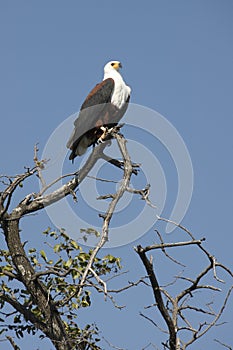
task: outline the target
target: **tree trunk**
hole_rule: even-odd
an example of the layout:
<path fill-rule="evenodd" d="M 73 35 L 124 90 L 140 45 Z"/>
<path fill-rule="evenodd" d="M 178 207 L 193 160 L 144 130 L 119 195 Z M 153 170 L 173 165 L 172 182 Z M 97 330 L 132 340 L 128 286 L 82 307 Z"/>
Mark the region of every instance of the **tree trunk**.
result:
<path fill-rule="evenodd" d="M 69 339 L 64 327 L 64 324 L 61 319 L 57 309 L 49 295 L 49 293 L 45 285 L 38 279 L 31 279 L 35 272 L 28 258 L 27 257 L 20 239 L 19 232 L 19 219 L 13 219 L 9 216 L 5 221 L 4 219 L 3 228 L 9 251 L 14 265 L 19 275 L 19 279 L 25 286 L 32 297 L 33 301 L 41 311 L 44 319 L 38 319 L 38 323 L 35 325 L 45 334 L 50 338 L 57 350 L 71 350 L 72 348 L 71 340 Z"/>

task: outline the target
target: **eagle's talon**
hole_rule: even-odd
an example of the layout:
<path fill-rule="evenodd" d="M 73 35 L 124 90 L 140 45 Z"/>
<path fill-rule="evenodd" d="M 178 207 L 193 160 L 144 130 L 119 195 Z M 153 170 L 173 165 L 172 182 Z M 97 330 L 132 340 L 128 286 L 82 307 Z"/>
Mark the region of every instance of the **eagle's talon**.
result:
<path fill-rule="evenodd" d="M 97 145 L 105 143 L 104 142 L 104 141 L 102 137 L 100 137 L 96 142 Z"/>
<path fill-rule="evenodd" d="M 106 142 L 104 141 L 110 141 L 108 140 L 112 139 L 112 137 L 111 132 L 112 132 L 114 128 L 112 127 L 110 128 L 101 126 L 103 127 L 99 128 L 103 131 L 103 134 L 98 138 L 97 143 L 98 144 Z"/>

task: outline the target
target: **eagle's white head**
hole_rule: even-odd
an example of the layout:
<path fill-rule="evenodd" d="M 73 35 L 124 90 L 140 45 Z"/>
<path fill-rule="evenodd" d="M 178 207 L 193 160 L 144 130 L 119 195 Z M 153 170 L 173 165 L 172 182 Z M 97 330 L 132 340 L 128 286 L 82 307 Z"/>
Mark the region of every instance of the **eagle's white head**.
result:
<path fill-rule="evenodd" d="M 104 74 L 108 74 L 114 71 L 117 71 L 118 72 L 120 68 L 122 68 L 121 62 L 117 61 L 111 61 L 107 63 L 104 67 Z"/>

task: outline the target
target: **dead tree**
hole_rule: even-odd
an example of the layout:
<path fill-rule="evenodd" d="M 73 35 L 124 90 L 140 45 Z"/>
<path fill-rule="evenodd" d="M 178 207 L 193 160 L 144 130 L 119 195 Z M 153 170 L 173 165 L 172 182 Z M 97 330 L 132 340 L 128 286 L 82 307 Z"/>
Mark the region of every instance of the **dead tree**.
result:
<path fill-rule="evenodd" d="M 83 329 L 79 328 L 75 319 L 75 312 L 78 308 L 90 306 L 91 301 L 89 288 L 93 288 L 113 302 L 114 306 L 118 307 L 112 295 L 144 283 L 145 279 L 149 279 L 154 297 L 153 307 L 158 309 L 167 326 L 168 342 L 164 342 L 164 347 L 174 350 L 185 349 L 207 332 L 210 328 L 214 326 L 222 314 L 231 293 L 231 287 L 226 295 L 221 309 L 216 313 L 212 310 L 205 310 L 192 305 L 189 300 L 197 290 L 205 289 L 215 291 L 219 291 L 218 287 L 202 283 L 203 278 L 212 272 L 217 282 L 221 282 L 217 274 L 217 269 L 225 270 L 226 274 L 233 275 L 228 268 L 218 262 L 203 246 L 203 239 L 196 240 L 189 231 L 178 225 L 182 229 L 189 235 L 189 240 L 182 242 L 164 243 L 161 235 L 157 232 L 160 242 L 147 247 L 137 246 L 136 250 L 147 272 L 147 276 L 116 290 L 110 290 L 103 276 L 120 269 L 120 259 L 110 255 L 98 259 L 98 254 L 108 239 L 110 223 L 117 204 L 125 192 L 130 192 L 140 196 L 147 204 L 154 208 L 149 198 L 150 186 L 146 185 L 144 189 L 133 189 L 130 185 L 131 174 L 137 174 L 138 164 L 132 164 L 126 145 L 126 141 L 117 128 L 111 132 L 111 137 L 115 137 L 122 156 L 122 161 L 110 158 L 104 152 L 107 142 L 94 148 L 85 165 L 78 171 L 70 175 L 71 179 L 54 191 L 50 189 L 60 178 L 47 185 L 43 179 L 43 169 L 46 165 L 46 161 L 38 159 L 36 146 L 34 154 L 34 166 L 23 173 L 12 177 L 8 176 L 1 176 L 1 181 L 4 188 L 0 195 L 0 222 L 7 249 L 0 250 L 2 284 L 0 286 L 0 299 L 1 307 L 6 305 L 11 307 L 11 311 L 1 309 L 0 314 L 0 322 L 13 317 L 13 324 L 5 324 L 5 329 L 15 330 L 17 336 L 22 337 L 24 332 L 35 334 L 38 330 L 42 332 L 42 336 L 49 338 L 57 350 L 69 350 L 73 349 L 84 350 L 90 349 L 98 350 L 98 329 L 94 326 L 89 324 Z M 100 158 L 124 170 L 120 185 L 115 193 L 102 196 L 101 199 L 110 199 L 106 213 L 101 215 L 102 221 L 102 230 L 97 244 L 94 249 L 84 252 L 78 243 L 70 238 L 65 231 L 56 232 L 50 229 L 43 231 L 47 238 L 56 239 L 57 244 L 50 246 L 56 258 L 50 259 L 44 250 L 38 252 L 34 247 L 27 250 L 26 243 L 22 242 L 20 231 L 20 222 L 22 218 L 30 214 L 35 213 L 69 195 L 77 199 L 76 190 Z M 167 252 L 167 249 L 178 247 L 195 246 L 207 257 L 208 264 L 195 278 L 180 276 L 176 277 L 177 282 L 183 280 L 189 285 L 181 290 L 175 297 L 169 294 L 168 290 L 160 285 L 158 281 L 158 273 L 152 261 L 146 254 L 150 251 L 162 250 L 166 257 L 177 263 Z M 28 179 L 36 175 L 41 180 L 42 188 L 39 192 L 27 194 L 20 202 L 15 205 L 13 200 L 16 190 Z M 196 329 L 185 314 L 186 310 L 212 316 L 213 320 L 209 324 L 201 323 Z M 184 330 L 191 335 L 188 341 L 183 341 L 181 334 Z M 8 340 L 14 349 L 19 349 L 12 338 L 8 336 Z M 154 320 L 142 315 L 154 324 Z"/>

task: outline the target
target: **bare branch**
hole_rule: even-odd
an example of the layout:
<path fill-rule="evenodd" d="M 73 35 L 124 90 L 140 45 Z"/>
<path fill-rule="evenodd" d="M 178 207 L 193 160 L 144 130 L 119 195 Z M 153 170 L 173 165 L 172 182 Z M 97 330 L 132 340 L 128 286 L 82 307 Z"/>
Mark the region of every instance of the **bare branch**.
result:
<path fill-rule="evenodd" d="M 125 349 L 118 347 L 110 343 L 107 339 L 103 337 L 103 339 L 108 345 L 109 346 L 113 349 L 120 350 L 125 350 Z"/>
<path fill-rule="evenodd" d="M 212 290 L 221 292 L 222 291 L 221 289 L 211 285 L 196 285 L 195 289 L 210 289 Z M 179 279 L 187 281 L 193 284 L 197 283 L 195 281 L 195 280 L 192 279 L 188 277 L 181 276 L 177 276 L 177 279 Z M 189 292 L 188 294 L 190 294 Z"/>
<path fill-rule="evenodd" d="M 14 279 L 20 280 L 19 277 L 20 276 L 10 271 L 4 269 L 0 272 L 6 276 L 11 278 Z"/>
<path fill-rule="evenodd" d="M 151 323 L 162 332 L 166 334 L 168 334 L 168 332 L 160 327 L 158 325 L 154 320 L 149 317 L 145 315 L 141 312 L 138 314 L 147 320 Z"/>
<path fill-rule="evenodd" d="M 164 304 L 161 293 L 160 287 L 155 274 L 153 268 L 152 262 L 149 261 L 143 248 L 139 244 L 135 249 L 138 254 L 140 257 L 145 267 L 149 277 L 153 291 L 154 297 L 157 304 L 159 310 L 162 316 L 168 327 L 170 336 L 169 338 L 169 342 L 170 350 L 176 350 L 177 339 L 176 334 L 176 330 L 175 325 L 167 309 Z"/>
<path fill-rule="evenodd" d="M 232 347 L 216 339 L 213 340 L 218 343 L 224 347 L 230 350 L 232 350 Z"/>
<path fill-rule="evenodd" d="M 97 200 L 114 199 L 115 195 L 116 194 L 106 194 L 108 195 L 104 195 L 97 197 Z"/>
<path fill-rule="evenodd" d="M 37 171 L 37 175 L 41 183 L 42 187 L 42 188 L 46 187 L 46 183 L 42 175 L 42 170 L 43 170 L 45 165 L 47 162 L 47 160 L 40 160 L 39 162 L 38 156 L 38 152 L 39 150 L 37 146 L 38 146 L 38 142 L 34 147 L 34 158 L 33 158 Z"/>
<path fill-rule="evenodd" d="M 43 195 L 46 191 L 58 182 L 63 179 L 68 177 L 75 176 L 76 174 L 76 172 L 72 172 L 74 173 L 69 173 L 61 176 L 56 179 L 46 186 L 44 186 L 40 192 L 39 192 L 37 196 L 39 197 Z"/>
<path fill-rule="evenodd" d="M 99 158 L 100 160 L 103 150 L 106 146 L 106 144 L 100 144 L 98 147 L 94 148 L 91 154 L 82 169 L 76 173 L 74 177 L 62 186 L 51 193 L 46 194 L 46 195 L 34 198 L 28 196 L 22 201 L 19 204 L 14 210 L 11 215 L 11 219 L 15 219 L 20 218 L 26 214 L 31 213 L 37 211 L 58 201 L 68 195 L 77 188 L 77 187 L 84 179 L 96 163 Z"/>
<path fill-rule="evenodd" d="M 78 294 L 79 296 L 82 290 L 82 286 L 84 283 L 88 274 L 88 272 L 91 267 L 96 256 L 99 251 L 108 240 L 108 234 L 109 226 L 113 213 L 118 202 L 126 190 L 129 184 L 133 169 L 132 167 L 131 160 L 126 147 L 126 141 L 122 135 L 115 133 L 114 136 L 116 139 L 124 161 L 124 176 L 120 186 L 114 197 L 110 203 L 107 210 L 106 214 L 104 216 L 104 220 L 102 228 L 102 232 L 101 237 L 99 242 L 93 251 L 89 261 L 86 268 L 84 272 L 80 283 L 81 287 L 80 286 Z"/>
<path fill-rule="evenodd" d="M 193 335 L 191 339 L 184 345 L 184 349 L 188 348 L 186 347 L 188 346 L 194 342 L 199 338 L 201 337 L 209 331 L 209 329 L 216 325 L 217 322 L 220 317 L 223 313 L 233 288 L 233 285 L 228 291 L 228 292 L 224 300 L 223 304 L 221 308 L 212 322 L 208 324 L 206 323 L 200 325 L 199 329 L 195 332 L 193 332 Z M 204 325 L 207 325 L 207 327 L 201 332 L 201 330 Z"/>
<path fill-rule="evenodd" d="M 148 246 L 142 249 L 146 252 L 152 250 L 158 249 L 171 248 L 182 246 L 193 245 L 200 245 L 204 239 L 200 239 L 202 240 L 196 240 L 184 242 L 170 243 L 154 244 L 155 245 Z"/>
<path fill-rule="evenodd" d="M 121 293 L 121 292 L 129 289 L 130 288 L 137 286 L 142 283 L 143 285 L 144 283 L 147 287 L 150 286 L 144 279 L 148 278 L 148 276 L 147 276 L 140 278 L 138 281 L 134 282 L 129 281 L 127 285 L 121 288 L 117 289 L 109 289 L 107 290 L 111 293 Z"/>
<path fill-rule="evenodd" d="M 166 251 L 164 247 L 164 246 L 161 248 L 166 257 L 168 258 L 175 263 L 183 267 L 185 267 L 185 265 L 181 263 L 169 255 Z M 157 234 L 159 238 L 162 245 L 164 245 L 164 242 L 161 235 L 158 230 L 155 230 L 155 231 Z"/>
<path fill-rule="evenodd" d="M 210 265 L 207 267 L 200 273 L 189 287 L 180 292 L 180 294 L 178 294 L 177 299 L 179 301 L 185 296 L 188 294 L 191 294 L 192 291 L 196 289 L 197 289 L 198 284 L 201 279 L 212 269 L 212 265 Z"/>
<path fill-rule="evenodd" d="M 9 341 L 12 346 L 14 350 L 20 350 L 20 349 L 13 340 L 13 338 L 9 336 L 6 336 L 7 340 L 9 340 Z"/>
<path fill-rule="evenodd" d="M 146 269 L 151 282 L 152 289 L 154 294 L 156 303 L 154 304 L 159 310 L 169 329 L 169 345 L 163 344 L 170 349 L 180 349 L 180 345 L 182 342 L 182 349 L 185 350 L 187 346 L 191 344 L 206 333 L 212 326 L 217 326 L 217 322 L 223 312 L 233 287 L 229 289 L 221 310 L 217 313 L 212 310 L 208 310 L 204 308 L 194 306 L 190 304 L 186 304 L 187 299 L 193 296 L 192 293 L 199 289 L 207 289 L 219 292 L 222 290 L 214 285 L 204 284 L 200 284 L 201 280 L 210 272 L 213 271 L 213 277 L 219 282 L 223 283 L 224 281 L 217 276 L 217 267 L 223 269 L 232 276 L 231 271 L 223 265 L 217 262 L 215 257 L 208 252 L 202 245 L 205 238 L 196 240 L 191 232 L 184 227 L 170 220 L 159 218 L 163 221 L 172 223 L 186 232 L 191 237 L 190 241 L 170 243 L 164 243 L 161 235 L 156 231 L 159 237 L 161 243 L 148 246 L 144 248 L 138 245 L 135 249 L 139 255 Z M 166 257 L 171 258 L 165 251 L 165 248 L 169 248 L 183 246 L 185 247 L 190 245 L 198 247 L 207 257 L 209 261 L 208 266 L 204 267 L 202 271 L 194 278 L 180 276 L 176 276 L 176 279 L 182 279 L 189 282 L 190 284 L 187 288 L 183 289 L 176 297 L 172 297 L 167 291 L 158 284 L 152 264 L 152 255 L 149 260 L 146 256 L 146 252 L 153 250 L 160 249 L 165 253 Z M 193 327 L 190 321 L 181 311 L 189 310 L 207 315 L 213 318 L 210 323 L 205 322 L 201 323 L 197 329 Z M 186 330 L 192 333 L 191 338 L 185 345 L 177 336 L 176 331 L 181 331 Z M 179 317 L 187 325 L 184 327 L 178 327 L 178 321 Z M 165 295 L 167 302 L 165 306 L 161 296 L 161 292 Z"/>
<path fill-rule="evenodd" d="M 214 277 L 216 280 L 222 283 L 226 283 L 218 277 L 216 271 L 216 266 L 219 266 L 226 270 L 232 277 L 233 275 L 233 273 L 228 268 L 223 265 L 218 263 L 216 260 L 216 258 L 212 255 L 203 247 L 201 243 L 197 245 L 205 254 L 208 258 L 210 262 L 212 267 L 213 267 Z M 178 227 L 184 231 L 191 237 L 194 242 L 195 240 L 195 239 L 192 233 L 186 228 L 180 224 L 177 223 L 173 221 L 169 220 L 165 218 L 160 217 L 157 215 L 158 220 L 164 221 L 170 223 L 171 223 Z M 205 238 L 202 238 L 200 242 L 205 241 Z"/>
<path fill-rule="evenodd" d="M 141 350 L 145 350 L 152 346 L 154 349 L 159 350 L 159 349 L 155 344 L 149 343 L 149 344 L 142 348 Z"/>
<path fill-rule="evenodd" d="M 118 305 L 115 300 L 113 296 L 110 293 L 116 292 L 117 294 L 118 290 L 108 290 L 106 294 L 106 290 L 102 289 L 98 282 L 98 285 L 94 283 L 88 278 L 87 278 L 85 282 L 85 286 L 88 287 L 92 287 L 96 289 L 98 293 L 104 293 L 105 299 L 105 301 L 107 296 L 111 301 L 113 303 L 114 307 L 121 310 L 122 309 L 126 307 L 125 305 Z"/>
<path fill-rule="evenodd" d="M 166 223 L 170 223 L 180 228 L 184 231 L 194 240 L 195 240 L 195 239 L 191 232 L 186 228 L 180 224 L 177 223 L 171 220 L 161 217 L 157 215 L 156 215 L 158 219 L 158 220 L 168 222 Z"/>
<path fill-rule="evenodd" d="M 99 242 L 93 250 L 87 265 L 81 279 L 79 286 L 75 292 L 71 294 L 68 300 L 65 300 L 65 303 L 70 300 L 77 295 L 78 298 L 82 292 L 82 290 L 89 272 L 91 268 L 95 258 L 99 251 L 104 245 L 108 240 L 108 235 L 109 225 L 114 212 L 116 206 L 118 202 L 123 195 L 129 185 L 130 179 L 133 172 L 133 169 L 130 157 L 127 150 L 126 145 L 126 141 L 123 136 L 117 133 L 113 132 L 113 135 L 116 139 L 123 158 L 124 164 L 124 174 L 123 179 L 117 191 L 113 197 L 111 201 L 105 214 L 100 216 L 103 217 L 103 223 L 101 236 Z"/>
<path fill-rule="evenodd" d="M 26 169 L 28 170 L 23 174 L 17 175 L 14 179 L 14 180 L 9 179 L 10 181 L 10 183 L 6 189 L 1 193 L 0 194 L 0 218 L 5 218 L 4 216 L 7 212 L 10 205 L 13 194 L 19 185 L 20 187 L 24 180 L 31 176 L 35 174 L 37 170 L 35 166 L 34 168 L 30 169 Z M 6 206 L 5 203 L 6 199 L 7 201 Z"/>
<path fill-rule="evenodd" d="M 213 316 L 215 316 L 215 313 L 210 311 L 204 310 L 205 309 L 195 307 L 190 305 L 185 305 L 187 306 L 183 306 L 178 309 L 181 310 L 186 310 L 184 309 L 194 310 L 194 311 L 206 314 Z"/>
<path fill-rule="evenodd" d="M 90 267 L 89 269 L 90 271 L 94 276 L 98 283 L 103 285 L 105 297 L 105 301 L 106 300 L 107 292 L 107 287 L 106 283 L 102 280 L 94 270 Z"/>
<path fill-rule="evenodd" d="M 97 181 L 111 183 L 115 183 L 116 184 L 120 182 L 118 181 L 117 181 L 106 179 L 93 176 L 89 175 L 87 175 L 88 178 L 93 179 Z"/>
<path fill-rule="evenodd" d="M 51 193 L 44 195 L 39 196 L 34 194 L 28 195 L 18 205 L 11 214 L 11 218 L 7 220 L 18 219 L 27 214 L 37 211 L 58 201 L 71 193 L 73 193 L 77 187 L 85 178 L 96 163 L 100 159 L 105 159 L 106 157 L 103 152 L 103 151 L 107 146 L 110 142 L 106 142 L 101 144 L 94 148 L 91 154 L 87 160 L 84 166 L 77 172 L 76 172 L 74 177 L 66 183 Z M 13 183 L 18 183 L 22 181 L 27 177 L 38 171 L 37 167 L 35 167 L 26 174 L 14 180 Z M 116 139 L 119 135 L 113 129 L 111 133 Z M 136 173 L 135 169 L 133 169 L 133 165 L 131 163 L 131 172 Z M 41 194 L 44 194 L 44 190 L 53 185 L 51 184 L 42 190 Z M 120 168 L 122 169 L 125 164 L 121 162 Z M 117 165 L 111 161 L 112 164 Z M 11 189 L 12 185 L 9 186 Z M 57 180 L 54 181 L 57 182 Z"/>
<path fill-rule="evenodd" d="M 141 199 L 145 201 L 148 205 L 154 209 L 158 208 L 157 207 L 156 205 L 152 204 L 152 203 L 149 198 L 150 190 L 150 184 L 149 184 L 143 189 L 138 190 L 131 188 L 127 188 L 127 190 L 128 192 L 141 195 Z"/>

